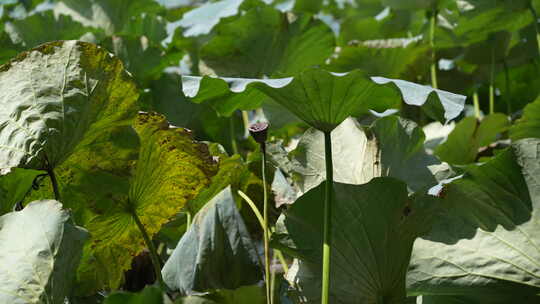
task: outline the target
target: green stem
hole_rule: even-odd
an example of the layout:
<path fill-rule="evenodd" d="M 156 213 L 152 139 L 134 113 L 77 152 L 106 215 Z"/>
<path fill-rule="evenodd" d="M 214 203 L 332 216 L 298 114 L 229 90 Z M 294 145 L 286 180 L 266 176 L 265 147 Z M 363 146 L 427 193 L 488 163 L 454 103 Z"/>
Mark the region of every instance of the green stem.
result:
<path fill-rule="evenodd" d="M 508 115 L 512 114 L 511 99 L 510 101 L 511 91 L 510 85 L 509 70 L 508 65 L 506 60 L 504 60 L 503 63 L 504 70 L 505 76 L 505 88 L 506 94 L 505 98 L 507 106 L 507 113 Z"/>
<path fill-rule="evenodd" d="M 51 181 L 55 198 L 55 200 L 60 201 L 61 201 L 61 196 L 60 194 L 58 182 L 53 168 L 50 164 L 50 163 L 46 155 L 45 154 L 46 170 L 46 171 Z"/>
<path fill-rule="evenodd" d="M 186 231 L 189 230 L 190 227 L 192 222 L 192 215 L 190 211 L 188 211 L 190 210 L 186 211 L 187 220 L 186 227 Z"/>
<path fill-rule="evenodd" d="M 266 147 L 264 141 L 261 145 L 262 159 L 262 169 L 263 193 L 263 230 L 264 240 L 265 262 L 265 275 L 266 283 L 267 303 L 273 304 L 273 295 L 271 292 L 270 269 L 270 262 L 269 241 L 268 218 L 268 202 L 267 191 L 266 176 L 265 172 L 266 168 Z"/>
<path fill-rule="evenodd" d="M 256 216 L 259 222 L 262 229 L 264 230 L 264 220 L 262 215 L 255 204 L 245 193 L 240 190 L 237 190 L 238 193 L 248 204 L 249 205 Z"/>
<path fill-rule="evenodd" d="M 47 172 L 50 178 L 52 185 L 55 197 L 55 200 L 60 201 L 61 201 L 61 198 L 59 190 L 58 182 L 53 169 L 48 169 Z"/>
<path fill-rule="evenodd" d="M 534 24 L 536 35 L 538 50 L 539 55 L 540 53 L 540 34 L 538 24 L 538 17 L 537 13 L 532 4 L 532 2 L 530 2 L 529 5 L 529 9 L 534 19 Z"/>
<path fill-rule="evenodd" d="M 477 91 L 475 90 L 473 94 L 473 98 L 474 108 L 475 116 L 479 121 L 481 117 L 480 113 L 480 110 L 479 99 Z"/>
<path fill-rule="evenodd" d="M 271 295 L 270 302 L 272 304 L 274 303 L 274 299 L 276 280 L 276 274 L 275 269 L 272 269 L 271 274 L 271 286 L 270 291 Z M 275 257 L 274 256 L 273 261 L 275 261 Z"/>
<path fill-rule="evenodd" d="M 190 70 L 192 75 L 200 75 L 200 71 L 199 66 L 200 60 L 199 55 L 197 50 L 198 50 L 200 46 L 199 46 L 197 42 L 197 45 L 193 47 L 193 49 L 189 51 L 188 52 L 191 62 L 192 65 Z"/>
<path fill-rule="evenodd" d="M 435 40 L 435 32 L 437 17 L 437 13 L 435 9 L 433 9 L 432 12 L 430 19 L 430 37 L 431 57 L 432 55 L 431 62 L 431 79 L 432 87 L 436 89 L 438 89 L 437 75 L 437 63 L 436 58 L 435 43 L 434 38 Z"/>
<path fill-rule="evenodd" d="M 161 273 L 161 265 L 159 257 L 157 251 L 144 226 L 137 215 L 135 210 L 131 210 L 131 214 L 136 224 L 139 229 L 148 248 L 149 249 L 151 258 L 155 273 L 156 278 L 161 286 L 165 286 Z"/>
<path fill-rule="evenodd" d="M 492 114 L 494 113 L 494 88 L 493 84 L 490 84 L 489 89 L 489 113 Z"/>
<path fill-rule="evenodd" d="M 273 249 L 274 253 L 278 258 L 286 274 L 289 270 L 289 268 L 286 260 L 283 254 L 280 250 L 276 249 Z"/>
<path fill-rule="evenodd" d="M 236 140 L 234 122 L 234 113 L 230 118 L 230 130 L 231 144 L 233 152 L 233 154 L 237 154 L 239 153 L 237 144 Z"/>
<path fill-rule="evenodd" d="M 244 138 L 247 138 L 249 135 L 249 126 L 250 124 L 249 119 L 249 115 L 247 111 L 243 110 L 241 111 L 242 115 L 242 118 L 244 126 Z"/>
<path fill-rule="evenodd" d="M 256 216 L 262 229 L 264 230 L 264 221 L 263 217 L 255 204 L 245 193 L 240 190 L 238 190 L 238 194 L 247 202 Z M 276 255 L 283 267 L 285 272 L 288 272 L 289 268 L 287 263 L 282 252 L 281 251 L 277 249 L 273 249 L 274 254 Z M 268 231 L 268 236 L 270 239 L 270 231 Z"/>
<path fill-rule="evenodd" d="M 494 49 L 492 46 L 491 63 L 490 79 L 489 92 L 489 113 L 492 114 L 494 113 L 494 72 L 495 68 L 494 55 Z"/>
<path fill-rule="evenodd" d="M 325 151 L 326 173 L 326 186 L 324 206 L 324 219 L 323 226 L 324 224 L 323 237 L 323 257 L 322 280 L 322 288 L 321 297 L 322 295 L 321 304 L 329 304 L 330 272 L 330 260 L 331 238 L 331 210 L 333 194 L 333 175 L 332 152 L 331 132 L 324 132 L 325 138 Z"/>

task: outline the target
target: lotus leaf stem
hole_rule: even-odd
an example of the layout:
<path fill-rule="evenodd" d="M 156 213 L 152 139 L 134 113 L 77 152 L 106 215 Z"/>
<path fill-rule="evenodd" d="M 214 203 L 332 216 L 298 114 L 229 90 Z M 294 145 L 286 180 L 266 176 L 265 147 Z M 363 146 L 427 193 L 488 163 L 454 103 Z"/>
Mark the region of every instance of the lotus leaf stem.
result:
<path fill-rule="evenodd" d="M 431 66 L 431 79 L 432 87 L 436 89 L 438 89 L 437 75 L 437 64 L 435 46 L 435 33 L 437 18 L 437 13 L 435 9 L 434 8 L 430 17 L 430 43 L 432 59 Z"/>
<path fill-rule="evenodd" d="M 333 195 L 333 175 L 332 152 L 331 132 L 324 132 L 325 144 L 326 179 L 326 185 L 324 206 L 323 251 L 322 285 L 321 302 L 323 304 L 329 304 L 330 273 L 331 229 L 331 210 Z"/>
<path fill-rule="evenodd" d="M 150 255 L 154 269 L 156 280 L 159 282 L 160 286 L 165 287 L 165 286 L 161 272 L 161 265 L 159 257 L 156 249 L 146 230 L 144 226 L 137 215 L 135 210 L 132 210 L 131 214 L 134 220 L 142 235 L 146 245 L 150 251 Z"/>
<path fill-rule="evenodd" d="M 495 52 L 494 47 L 492 47 L 491 58 L 490 82 L 489 89 L 489 114 L 493 114 L 495 112 L 494 97 L 494 83 L 495 63 Z"/>
<path fill-rule="evenodd" d="M 505 92 L 506 90 L 505 98 L 507 106 L 507 114 L 510 115 L 512 114 L 512 109 L 510 95 L 511 90 L 510 85 L 510 81 L 508 64 L 506 60 L 507 59 L 503 60 L 503 64 L 505 79 Z"/>
<path fill-rule="evenodd" d="M 187 220 L 186 225 L 186 232 L 191 227 L 192 221 L 192 215 L 191 211 L 187 210 L 189 211 L 186 211 Z"/>
<path fill-rule="evenodd" d="M 54 169 L 51 165 L 46 155 L 45 154 L 46 170 L 46 171 L 51 181 L 55 198 L 55 200 L 60 201 L 61 201 L 61 196 L 60 194 L 58 182 L 55 174 Z"/>
<path fill-rule="evenodd" d="M 232 115 L 229 119 L 229 126 L 231 145 L 233 154 L 237 154 L 239 153 L 238 146 L 236 140 L 235 132 L 234 119 L 234 115 Z"/>
<path fill-rule="evenodd" d="M 473 95 L 474 111 L 476 119 L 479 120 L 480 120 L 481 116 L 480 113 L 480 109 L 478 93 L 475 89 Z"/>

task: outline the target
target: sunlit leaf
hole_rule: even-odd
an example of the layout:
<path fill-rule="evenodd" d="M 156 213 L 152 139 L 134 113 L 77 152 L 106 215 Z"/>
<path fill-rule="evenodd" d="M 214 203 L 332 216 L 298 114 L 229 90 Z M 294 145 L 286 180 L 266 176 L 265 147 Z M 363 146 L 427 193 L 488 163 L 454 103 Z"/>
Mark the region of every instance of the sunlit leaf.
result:
<path fill-rule="evenodd" d="M 406 184 L 392 178 L 376 178 L 364 185 L 334 184 L 334 203 L 331 207 L 332 237 L 332 257 L 330 263 L 330 302 L 337 303 L 401 303 L 406 297 L 405 284 L 405 277 L 414 239 L 428 230 L 430 222 L 439 203 L 436 198 L 423 195 L 408 197 Z M 285 214 L 284 225 L 294 246 L 295 254 L 299 258 L 286 276 L 300 292 L 303 299 L 300 303 L 320 303 L 321 269 L 320 264 L 322 259 L 323 211 L 324 183 L 308 192 L 298 199 Z"/>
<path fill-rule="evenodd" d="M 332 132 L 332 140 L 334 180 L 338 182 L 350 184 L 364 184 L 377 177 L 388 176 L 398 178 L 406 182 L 409 188 L 415 191 L 436 185 L 437 181 L 429 169 L 430 166 L 440 164 L 435 157 L 426 154 L 423 147 L 424 134 L 413 122 L 391 116 L 377 120 L 370 128 L 363 128 L 353 119 L 347 119 Z M 291 176 L 303 193 L 315 187 L 325 180 L 324 133 L 310 128 L 300 139 L 297 148 L 290 153 L 288 158 L 284 159 L 272 154 L 272 147 L 269 151 L 274 160 L 287 174 Z"/>
<path fill-rule="evenodd" d="M 510 123 L 507 117 L 504 114 L 496 113 L 487 116 L 480 122 L 474 117 L 467 117 L 460 121 L 448 137 L 447 141 L 437 147 L 435 154 L 442 160 L 455 165 L 461 165 L 475 162 L 480 148 L 488 145 L 495 141 L 498 135 L 508 130 Z"/>
<path fill-rule="evenodd" d="M 238 211 L 230 188 L 226 188 L 218 194 L 200 210 L 194 219 L 192 225 L 180 241 L 162 270 L 164 281 L 171 290 L 177 290 L 186 295 L 193 295 L 207 290 L 220 289 L 234 289 L 242 286 L 254 284 L 262 279 L 262 271 L 254 244 Z"/>
<path fill-rule="evenodd" d="M 88 233 L 85 229 L 73 225 L 68 211 L 63 209 L 59 202 L 50 200 L 34 201 L 19 212 L 13 212 L 0 217 L 0 245 L 2 249 L 0 253 L 0 302 L 5 303 L 21 304 L 34 303 L 64 304 L 64 297 L 69 296 L 74 287 L 75 271 L 80 259 L 83 245 L 88 237 Z"/>
<path fill-rule="evenodd" d="M 135 124 L 135 128 L 140 138 L 141 144 L 137 166 L 129 184 L 129 192 L 127 196 L 117 196 L 111 206 L 105 206 L 103 213 L 91 219 L 87 226 L 93 237 L 85 250 L 84 262 L 79 271 L 79 279 L 90 291 L 97 286 L 116 289 L 123 280 L 123 271 L 130 268 L 132 258 L 141 252 L 145 247 L 142 236 L 134 220 L 135 214 L 140 220 L 150 237 L 157 233 L 163 224 L 169 221 L 192 199 L 209 184 L 211 178 L 216 172 L 217 168 L 209 153 L 206 145 L 196 142 L 187 130 L 170 126 L 163 116 L 147 113 L 140 113 Z"/>
<path fill-rule="evenodd" d="M 222 78 L 187 76 L 182 76 L 182 86 L 184 94 L 193 102 L 198 103 L 206 103 L 213 107 L 220 115 L 229 116 L 237 110 L 245 110 L 254 109 L 260 107 L 264 99 L 267 98 L 263 93 L 253 88 L 246 86 L 249 84 L 259 80 L 253 79 L 231 78 Z M 285 79 L 265 80 L 269 85 L 279 87 L 287 85 L 291 80 L 291 78 L 283 78 Z"/>
<path fill-rule="evenodd" d="M 264 99 L 269 97 L 282 106 L 313 127 L 325 132 L 331 131 L 349 116 L 357 116 L 368 113 L 370 109 L 381 113 L 388 109 L 400 107 L 400 95 L 405 103 L 417 106 L 421 106 L 427 103 L 436 111 L 439 118 L 447 121 L 457 117 L 462 110 L 465 100 L 464 96 L 405 81 L 380 77 L 367 77 L 362 71 L 358 70 L 342 74 L 329 72 L 316 68 L 309 68 L 295 77 L 263 80 L 259 79 L 197 77 L 183 77 L 183 84 L 184 94 L 197 103 L 207 102 L 224 115 L 228 115 L 238 109 L 253 109 L 260 106 Z"/>
<path fill-rule="evenodd" d="M 0 67 L 0 107 L 4 110 L 0 111 L 0 170 L 18 167 L 37 169 L 54 168 L 67 159 L 77 145 L 93 140 L 100 131 L 112 127 L 133 116 L 136 112 L 135 101 L 139 95 L 131 78 L 125 71 L 121 62 L 105 50 L 93 44 L 75 41 L 60 41 L 43 45 L 28 52 L 23 53 L 10 62 Z"/>
<path fill-rule="evenodd" d="M 207 34 L 217 25 L 222 18 L 236 15 L 240 6 L 244 0 L 224 0 L 220 1 L 207 3 L 198 8 L 192 10 L 185 14 L 178 24 L 185 29 L 183 35 L 187 37 L 202 35 Z"/>
<path fill-rule="evenodd" d="M 538 139 L 526 139 L 517 142 L 490 161 L 481 166 L 473 165 L 466 167 L 464 177 L 445 186 L 440 196 L 444 197 L 447 208 L 428 235 L 416 241 L 408 277 L 408 289 L 413 294 L 475 296 L 480 299 L 487 298 L 482 303 L 497 303 L 497 297 L 508 299 L 507 295 L 516 294 L 529 299 L 528 304 L 538 294 L 540 289 L 538 237 L 540 192 L 540 143 Z"/>

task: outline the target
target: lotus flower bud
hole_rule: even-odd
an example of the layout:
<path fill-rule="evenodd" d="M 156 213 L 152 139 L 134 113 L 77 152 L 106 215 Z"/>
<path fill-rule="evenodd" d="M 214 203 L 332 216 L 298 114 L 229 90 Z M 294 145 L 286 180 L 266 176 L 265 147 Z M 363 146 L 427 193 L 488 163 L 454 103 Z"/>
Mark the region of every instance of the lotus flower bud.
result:
<path fill-rule="evenodd" d="M 262 122 L 261 123 L 257 123 L 253 124 L 249 127 L 249 131 L 251 135 L 257 143 L 262 144 L 264 144 L 267 138 L 267 132 L 269 125 L 268 123 Z"/>

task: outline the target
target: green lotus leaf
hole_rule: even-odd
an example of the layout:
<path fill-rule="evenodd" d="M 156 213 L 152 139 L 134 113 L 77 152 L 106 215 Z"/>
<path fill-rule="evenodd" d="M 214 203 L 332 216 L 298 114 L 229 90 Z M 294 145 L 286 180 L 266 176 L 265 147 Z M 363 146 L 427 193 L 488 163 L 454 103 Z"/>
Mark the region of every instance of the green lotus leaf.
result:
<path fill-rule="evenodd" d="M 182 86 L 183 92 L 192 102 L 208 104 L 221 116 L 230 116 L 237 110 L 249 110 L 259 108 L 267 97 L 266 95 L 256 89 L 247 85 L 261 80 L 254 79 L 232 78 L 217 78 L 206 76 L 202 77 L 192 76 L 182 76 Z M 282 87 L 290 83 L 292 78 L 265 80 L 268 85 L 278 87 Z"/>
<path fill-rule="evenodd" d="M 355 10 L 350 10 L 343 19 L 340 28 L 338 41 L 341 46 L 353 45 L 358 43 L 362 44 L 366 42 L 375 40 L 381 42 L 387 46 L 389 42 L 393 43 L 398 42 L 411 42 L 418 41 L 420 37 L 413 38 L 407 33 L 416 33 L 421 30 L 425 19 L 425 12 L 420 12 L 401 10 L 386 9 L 381 3 L 381 1 L 369 1 L 372 3 L 359 3 L 359 9 Z"/>
<path fill-rule="evenodd" d="M 3 64 L 13 57 L 17 55 L 18 51 L 18 47 L 14 45 L 8 34 L 5 31 L 4 27 L 4 23 L 1 23 L 0 26 L 0 64 Z M 1 19 L 1 12 L 2 10 L 0 5 L 0 7 L 0 21 Z"/>
<path fill-rule="evenodd" d="M 175 303 L 180 304 L 262 304 L 266 302 L 264 291 L 260 286 L 245 286 L 234 290 L 230 290 L 222 289 L 203 296 L 190 296 L 177 299 Z"/>
<path fill-rule="evenodd" d="M 405 103 L 417 106 L 424 105 L 427 101 L 431 108 L 436 108 L 437 116 L 447 121 L 457 117 L 462 110 L 467 97 L 405 81 L 380 77 L 367 77 L 362 71 L 358 70 L 342 74 L 328 72 L 317 68 L 310 68 L 295 77 L 265 80 L 259 79 L 196 77 L 183 77 L 183 86 L 184 94 L 195 102 L 200 103 L 205 102 L 211 104 L 220 114 L 229 115 L 238 109 L 253 109 L 259 107 L 265 98 L 263 93 L 310 125 L 324 132 L 330 132 L 349 116 L 358 116 L 362 114 L 367 114 L 371 110 L 382 112 L 388 109 L 400 107 L 399 92 Z"/>
<path fill-rule="evenodd" d="M 262 208 L 263 196 L 263 182 L 259 172 L 253 167 L 260 168 L 260 158 L 252 160 L 248 159 L 244 160 L 240 155 L 236 154 L 229 157 L 226 153 L 213 151 L 212 155 L 219 160 L 219 170 L 212 178 L 210 184 L 185 206 L 185 210 L 194 215 L 216 195 L 226 188 L 230 187 L 241 214 L 249 230 L 260 231 L 260 224 L 257 219 L 253 216 L 253 212 L 238 194 L 239 189 L 254 201 L 258 208 Z M 267 172 L 267 180 L 269 176 Z"/>
<path fill-rule="evenodd" d="M 323 6 L 323 0 L 296 0 L 294 4 L 293 11 L 299 13 L 306 12 L 314 14 L 318 14 Z"/>
<path fill-rule="evenodd" d="M 508 295 L 514 295 L 516 300 L 518 296 L 530 299 L 522 303 L 531 303 L 531 299 L 538 301 L 540 286 L 540 252 L 537 245 L 540 241 L 538 237 L 540 204 L 540 139 L 525 139 L 515 143 L 509 148 L 482 166 L 473 165 L 466 167 L 464 177 L 445 186 L 439 196 L 445 197 L 445 209 L 429 234 L 416 241 L 408 276 L 408 291 L 414 295 L 449 295 L 479 298 L 478 303 L 500 303 L 496 299 L 508 299 Z"/>
<path fill-rule="evenodd" d="M 517 140 L 527 138 L 540 138 L 540 98 L 537 98 L 534 102 L 530 103 L 524 108 L 523 115 L 510 129 L 510 136 L 513 140 Z"/>
<path fill-rule="evenodd" d="M 135 221 L 139 219 L 150 237 L 154 236 L 164 224 L 171 220 L 184 206 L 209 184 L 212 176 L 216 174 L 217 166 L 210 155 L 206 145 L 194 141 L 189 131 L 181 128 L 171 127 L 162 115 L 141 112 L 133 125 L 139 137 L 141 146 L 136 168 L 131 179 L 125 178 L 129 183 L 125 195 L 117 194 L 119 190 L 126 187 L 125 183 L 117 185 L 118 190 L 112 192 L 115 196 L 107 200 L 111 205 L 102 207 L 101 211 L 89 220 L 87 226 L 93 237 L 86 247 L 82 265 L 79 269 L 80 292 L 88 293 L 98 287 L 116 289 L 123 280 L 123 271 L 130 268 L 132 258 L 140 253 L 146 246 Z M 103 186 L 103 179 L 96 187 Z M 118 178 L 113 176 L 112 181 Z"/>
<path fill-rule="evenodd" d="M 80 259 L 83 245 L 88 237 L 88 233 L 85 229 L 73 225 L 68 211 L 63 209 L 59 202 L 51 200 L 34 201 L 21 211 L 9 213 L 0 217 L 0 245 L 2 249 L 0 253 L 0 302 L 16 304 L 41 303 L 63 304 L 65 296 L 70 296 L 73 290 L 77 265 Z"/>
<path fill-rule="evenodd" d="M 167 37 L 166 24 L 166 20 L 160 16 L 153 14 L 142 14 L 131 19 L 124 27 L 121 32 L 122 35 L 139 38 L 143 36 L 147 38 L 152 45 L 158 45 Z"/>
<path fill-rule="evenodd" d="M 415 238 L 429 230 L 430 223 L 439 205 L 436 197 L 425 195 L 408 196 L 406 185 L 394 178 L 383 177 L 374 179 L 363 185 L 354 185 L 334 183 L 334 203 L 331 207 L 332 239 L 331 247 L 332 253 L 330 264 L 330 303 L 403 303 L 406 296 L 405 283 L 406 272 Z M 300 293 L 303 299 L 302 303 L 320 303 L 321 270 L 320 263 L 322 258 L 323 212 L 324 183 L 301 196 L 285 213 L 284 225 L 295 248 L 290 252 L 298 258 L 287 274 L 287 278 Z M 388 258 L 388 252 L 392 252 L 392 258 Z"/>
<path fill-rule="evenodd" d="M 25 197 L 32 187 L 35 178 L 39 175 L 44 173 L 43 171 L 20 169 L 12 169 L 12 171 L 6 175 L 0 177 L 0 215 L 10 212 L 16 204 L 23 201 Z"/>
<path fill-rule="evenodd" d="M 384 75 L 387 77 L 397 78 L 405 76 L 413 65 L 419 65 L 428 52 L 427 46 L 413 43 L 392 45 L 392 38 L 387 40 L 373 41 L 365 41 L 358 45 L 351 45 L 343 47 L 336 58 L 331 59 L 328 69 L 337 72 L 344 72 L 356 69 L 360 69 L 371 75 Z"/>
<path fill-rule="evenodd" d="M 500 107 L 503 109 L 508 109 L 510 113 L 524 109 L 529 104 L 535 101 L 540 94 L 540 78 L 535 77 L 537 71 L 533 65 L 529 64 L 523 64 L 519 66 L 509 68 L 508 73 L 508 77 L 507 79 L 505 73 L 499 73 L 495 81 L 495 87 L 500 88 L 502 96 L 506 96 L 507 107 Z M 501 104 L 496 102 L 496 106 Z"/>
<path fill-rule="evenodd" d="M 188 101 L 182 92 L 182 88 L 177 85 L 181 82 L 181 76 L 176 74 L 164 72 L 159 79 L 151 81 L 149 85 L 151 95 L 143 95 L 144 101 L 153 110 L 166 116 L 167 118 L 173 125 L 182 126 L 192 129 L 198 130 L 200 128 L 192 127 L 195 123 L 199 123 L 204 119 L 200 115 L 203 107 L 197 104 Z"/>
<path fill-rule="evenodd" d="M 101 252 L 105 249 L 91 245 L 94 240 L 99 242 L 100 238 L 94 224 L 96 217 L 115 213 L 123 203 L 127 201 L 133 172 L 139 153 L 140 145 L 138 136 L 130 126 L 120 126 L 103 133 L 95 141 L 82 147 L 57 169 L 56 173 L 61 186 L 61 195 L 67 207 L 73 210 L 75 220 L 89 229 L 92 237 L 89 243 L 85 248 L 81 265 L 78 270 L 77 294 L 84 296 L 94 294 L 96 291 L 116 287 L 123 278 L 123 272 L 122 267 L 130 267 L 130 262 L 114 259 L 114 263 L 102 260 L 108 258 Z M 41 197 L 51 195 L 43 192 L 53 192 L 47 184 L 38 191 L 33 191 L 31 197 Z M 125 244 L 114 245 L 114 239 L 110 245 L 105 245 L 113 253 Z M 139 248 L 144 248 L 146 245 L 139 243 L 130 245 Z M 134 257 L 129 255 L 121 258 L 130 260 Z"/>
<path fill-rule="evenodd" d="M 445 295 L 421 296 L 421 302 L 415 302 L 413 303 L 432 304 L 505 304 L 514 302 L 526 304 L 534 304 L 539 302 L 540 297 L 535 295 L 509 293 L 504 295 L 500 294 L 491 294 L 487 293 L 483 294 L 477 293 L 479 294 L 463 295 Z"/>
<path fill-rule="evenodd" d="M 230 186 L 234 194 L 239 190 L 240 190 L 249 195 L 252 199 L 256 199 L 258 201 L 262 201 L 262 194 L 258 192 L 254 193 L 250 190 L 254 189 L 262 191 L 262 180 L 250 171 L 247 163 L 245 163 L 240 155 L 235 155 L 228 157 L 225 155 L 220 155 L 219 170 L 216 175 L 212 177 L 210 185 L 200 192 L 194 199 L 190 201 L 186 208 L 188 210 L 193 214 L 197 213 L 202 207 L 216 195 L 229 186 Z"/>
<path fill-rule="evenodd" d="M 78 39 L 86 33 L 92 31 L 93 29 L 85 27 L 68 16 L 62 15 L 55 17 L 52 11 L 45 11 L 28 17 L 23 19 L 14 20 L 6 23 L 6 33 L 8 33 L 14 43 L 22 45 L 26 49 L 35 47 L 39 45 L 50 41 Z"/>
<path fill-rule="evenodd" d="M 116 292 L 111 294 L 105 299 L 104 304 L 164 304 L 164 293 L 159 287 L 153 286 L 146 286 L 142 291 L 137 293 L 123 292 Z"/>
<path fill-rule="evenodd" d="M 184 28 L 183 36 L 188 37 L 197 36 L 207 34 L 219 23 L 222 18 L 233 16 L 237 14 L 240 7 L 244 0 L 224 0 L 220 1 L 212 2 L 203 5 L 184 14 L 182 19 L 179 21 L 178 25 Z"/>
<path fill-rule="evenodd" d="M 214 300 L 199 296 L 187 296 L 189 297 L 184 297 L 177 299 L 178 300 L 174 303 L 181 304 L 221 304 L 218 302 L 214 301 Z"/>
<path fill-rule="evenodd" d="M 394 9 L 403 10 L 409 10 L 430 9 L 440 3 L 437 2 L 443 2 L 439 0 L 410 0 L 406 1 L 394 0 L 382 0 L 382 4 L 390 7 Z"/>
<path fill-rule="evenodd" d="M 475 162 L 479 153 L 479 149 L 488 145 L 495 141 L 498 135 L 508 130 L 511 124 L 505 114 L 496 113 L 487 116 L 479 123 L 475 117 L 467 117 L 460 121 L 449 135 L 447 140 L 436 148 L 435 153 L 440 159 L 454 165 L 460 165 L 469 164 Z"/>
<path fill-rule="evenodd" d="M 131 121 L 126 121 L 124 125 L 120 125 L 97 132 L 95 140 L 78 146 L 68 159 L 55 169 L 55 174 L 58 180 L 61 196 L 64 201 L 64 206 L 72 210 L 74 220 L 85 227 L 94 216 L 106 213 L 109 209 L 114 207 L 121 201 L 127 200 L 132 172 L 138 158 L 140 146 L 139 138 L 131 126 Z M 28 202 L 44 197 L 53 197 L 54 193 L 49 178 L 45 178 L 39 183 L 40 187 L 31 191 L 24 201 Z M 27 169 L 13 169 L 17 170 L 29 170 Z"/>
<path fill-rule="evenodd" d="M 488 39 L 468 46 L 464 51 L 464 60 L 470 63 L 477 64 L 489 65 L 503 61 L 508 55 L 510 45 L 511 33 L 505 31 L 501 31 L 489 35 Z"/>
<path fill-rule="evenodd" d="M 0 67 L 0 114 L 0 170 L 6 171 L 14 167 L 21 167 L 35 169 L 53 169 L 66 160 L 77 146 L 93 140 L 100 131 L 120 124 L 136 114 L 135 103 L 138 97 L 138 92 L 131 78 L 125 71 L 121 62 L 105 50 L 95 45 L 78 41 L 59 41 L 43 45 L 30 51 L 21 54 L 13 60 Z"/>
<path fill-rule="evenodd" d="M 151 15 L 159 12 L 163 9 L 156 1 L 148 0 L 131 1 L 129 0 L 61 0 L 54 8 L 55 13 L 71 16 L 76 21 L 85 26 L 89 26 L 104 30 L 107 36 L 116 34 L 121 32 L 125 29 L 130 27 L 129 23 L 135 19 L 147 14 Z"/>
<path fill-rule="evenodd" d="M 410 105 L 418 106 L 422 106 L 425 111 L 435 119 L 443 122 L 447 122 L 455 118 L 460 114 L 464 107 L 466 96 L 460 95 L 426 86 L 398 79 L 389 79 L 381 77 L 372 77 L 373 81 L 379 84 L 392 84 L 399 89 L 404 102 Z"/>
<path fill-rule="evenodd" d="M 409 191 L 416 192 L 434 185 L 436 181 L 434 174 L 441 162 L 436 157 L 427 154 L 424 148 L 425 136 L 421 128 L 414 122 L 394 116 L 390 116 L 376 120 L 368 130 L 374 134 L 374 140 L 377 142 L 378 154 L 379 159 L 376 158 L 380 167 L 381 176 L 389 176 L 394 177 L 403 181 L 407 184 Z"/>
<path fill-rule="evenodd" d="M 150 81 L 159 79 L 165 68 L 178 63 L 183 53 L 178 53 L 172 52 L 165 54 L 160 46 L 155 44 L 147 45 L 141 42 L 141 36 L 116 36 L 117 40 L 107 40 L 111 49 L 116 48 L 116 54 L 122 61 L 129 72 L 133 74 L 139 85 L 143 87 L 147 87 Z"/>
<path fill-rule="evenodd" d="M 163 268 L 162 272 L 164 280 L 168 287 L 173 290 L 179 290 L 181 294 L 192 295 L 209 290 L 220 289 L 233 289 L 243 286 L 255 284 L 262 279 L 262 270 L 259 262 L 259 258 L 253 242 L 237 208 L 229 186 L 218 194 L 200 210 L 194 218 L 193 222 L 188 231 L 184 235 Z"/>
<path fill-rule="evenodd" d="M 324 132 L 330 132 L 349 116 L 356 116 L 367 113 L 371 109 L 381 113 L 388 108 L 400 108 L 399 96 L 397 92 L 385 86 L 379 86 L 362 72 L 357 70 L 344 74 L 338 74 L 312 68 L 305 71 L 292 79 L 290 83 L 283 87 L 275 87 L 269 86 L 264 83 L 256 83 L 252 85 L 311 126 Z"/>
<path fill-rule="evenodd" d="M 506 1 L 500 2 L 482 1 L 475 3 L 474 9 L 462 13 L 459 18 L 455 32 L 461 42 L 467 45 L 474 43 L 480 42 L 488 38 L 490 34 L 501 31 L 514 32 L 530 24 L 533 20 L 531 13 L 528 10 L 527 1 L 519 0 L 515 1 Z"/>
<path fill-rule="evenodd" d="M 415 123 L 393 116 L 377 119 L 370 128 L 363 128 L 352 118 L 347 119 L 332 132 L 332 140 L 334 180 L 338 182 L 357 185 L 366 183 L 376 177 L 391 176 L 405 181 L 410 189 L 416 191 L 436 185 L 437 181 L 428 167 L 441 164 L 436 158 L 425 153 L 423 145 L 425 137 L 422 131 Z M 289 157 L 280 157 L 280 153 L 274 153 L 274 145 L 269 145 L 269 153 L 275 163 L 291 176 L 302 193 L 314 188 L 326 179 L 324 153 L 324 133 L 313 128 L 306 131 L 300 139 L 296 149 L 290 152 Z"/>
<path fill-rule="evenodd" d="M 307 67 L 324 64 L 325 60 L 332 54 L 335 46 L 335 39 L 331 29 L 320 20 L 316 20 L 308 15 L 299 16 L 295 21 L 290 23 L 285 14 L 269 6 L 258 6 L 248 11 L 236 20 L 218 25 L 215 29 L 215 34 L 212 39 L 201 48 L 200 55 L 202 60 L 220 76 L 231 77 L 260 78 L 264 76 L 273 77 L 291 76 L 302 71 Z"/>
<path fill-rule="evenodd" d="M 275 171 L 273 180 L 271 186 L 272 194 L 274 195 L 274 199 L 276 208 L 283 206 L 290 205 L 295 201 L 298 195 L 299 191 L 295 185 L 291 185 L 289 181 L 284 175 L 280 169 L 276 169 Z"/>

